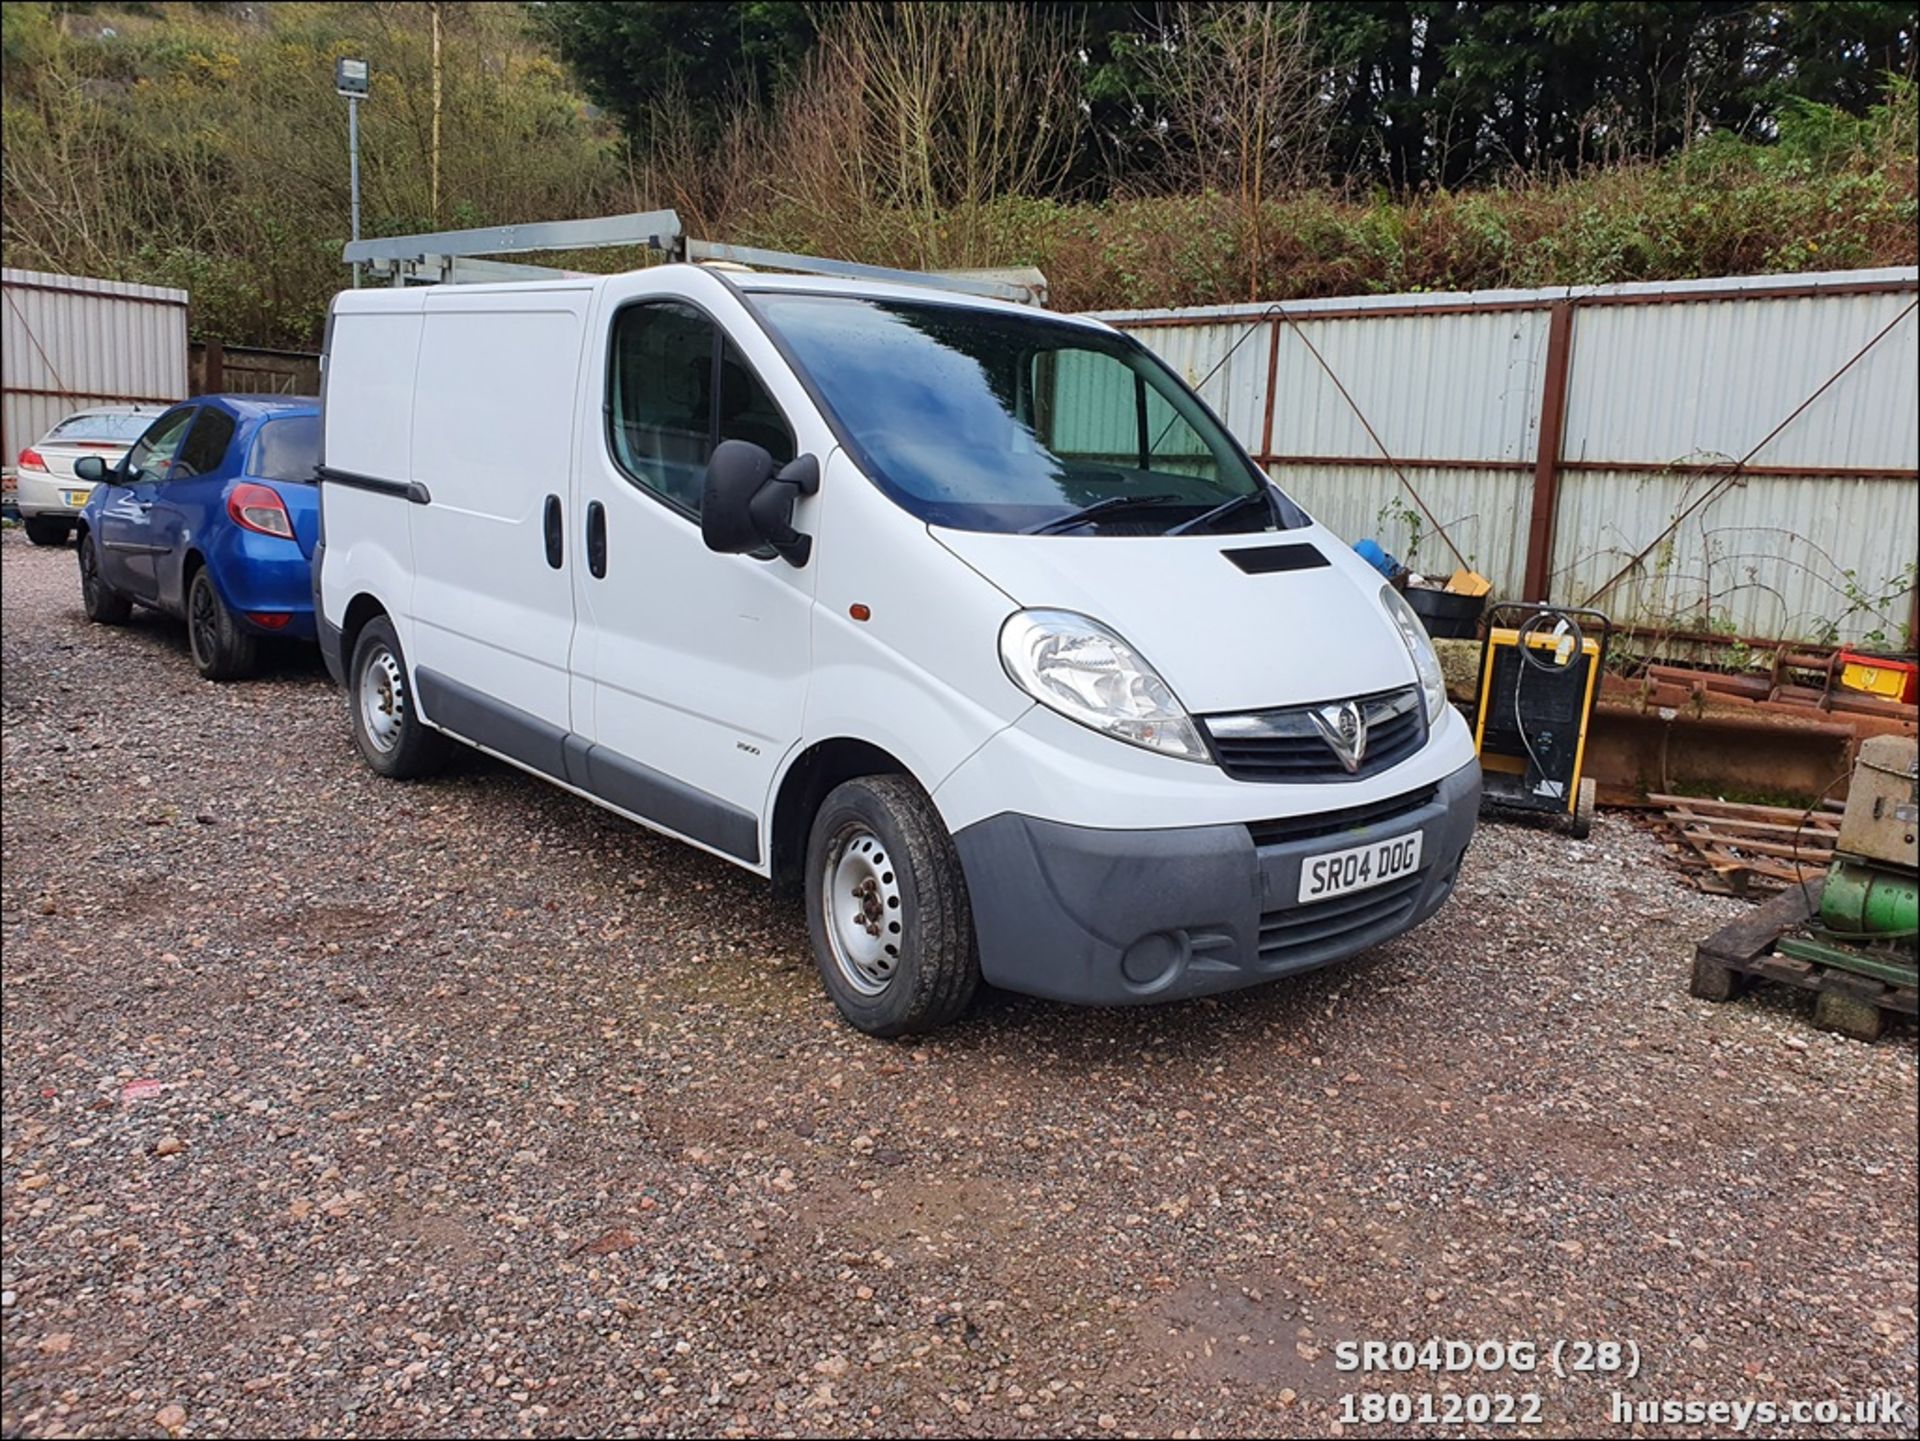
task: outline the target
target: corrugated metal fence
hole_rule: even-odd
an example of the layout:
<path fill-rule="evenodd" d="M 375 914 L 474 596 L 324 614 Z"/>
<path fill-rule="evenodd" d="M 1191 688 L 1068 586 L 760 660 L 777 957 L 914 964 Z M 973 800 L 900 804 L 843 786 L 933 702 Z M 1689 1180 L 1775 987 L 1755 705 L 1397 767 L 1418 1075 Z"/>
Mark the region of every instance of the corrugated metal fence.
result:
<path fill-rule="evenodd" d="M 1337 299 L 1174 311 L 1106 312 L 1101 317 L 1138 336 L 1194 384 L 1281 486 L 1348 541 L 1371 535 L 1412 564 L 1445 574 L 1457 564 L 1433 520 L 1502 596 L 1597 604 L 1621 622 L 1681 634 L 1897 643 L 1915 627 L 1920 505 L 1920 270 L 1898 269 L 1635 285 Z"/>
<path fill-rule="evenodd" d="M 19 453 L 65 415 L 89 405 L 120 402 L 167 404 L 188 394 L 187 357 L 188 293 L 182 290 L 5 268 L 0 279 L 0 445 L 6 466 L 13 466 Z"/>

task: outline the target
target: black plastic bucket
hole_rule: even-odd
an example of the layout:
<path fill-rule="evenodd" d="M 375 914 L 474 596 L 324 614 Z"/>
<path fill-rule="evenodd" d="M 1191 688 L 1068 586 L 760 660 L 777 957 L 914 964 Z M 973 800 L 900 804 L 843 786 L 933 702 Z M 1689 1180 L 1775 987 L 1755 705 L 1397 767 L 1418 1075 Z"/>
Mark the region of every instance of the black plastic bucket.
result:
<path fill-rule="evenodd" d="M 1430 636 L 1437 638 L 1471 638 L 1476 635 L 1478 623 L 1487 597 L 1465 595 L 1437 589 L 1409 586 L 1402 593 L 1409 605 L 1421 619 Z"/>

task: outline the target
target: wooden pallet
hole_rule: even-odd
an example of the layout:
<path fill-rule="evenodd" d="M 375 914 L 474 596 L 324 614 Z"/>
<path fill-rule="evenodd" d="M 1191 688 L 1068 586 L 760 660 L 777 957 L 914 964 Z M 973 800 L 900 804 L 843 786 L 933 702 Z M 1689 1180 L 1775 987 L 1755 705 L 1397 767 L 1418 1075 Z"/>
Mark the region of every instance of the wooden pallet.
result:
<path fill-rule="evenodd" d="M 1670 855 L 1698 888 L 1717 894 L 1759 896 L 1807 883 L 1825 873 L 1832 857 L 1840 815 L 1824 803 L 1809 811 L 1654 793 L 1647 799 L 1662 807 Z"/>
<path fill-rule="evenodd" d="M 1794 885 L 1721 929 L 1697 945 L 1690 988 L 1692 996 L 1719 1002 L 1736 998 L 1758 978 L 1813 991 L 1816 995 L 1814 1022 L 1817 1027 L 1867 1041 L 1878 1039 L 1890 1012 L 1914 1016 L 1920 1009 L 1920 996 L 1913 985 L 1894 984 L 1850 971 L 1778 954 L 1774 948 L 1781 936 L 1806 924 L 1817 914 L 1826 878 L 1820 875 L 1803 885 Z"/>

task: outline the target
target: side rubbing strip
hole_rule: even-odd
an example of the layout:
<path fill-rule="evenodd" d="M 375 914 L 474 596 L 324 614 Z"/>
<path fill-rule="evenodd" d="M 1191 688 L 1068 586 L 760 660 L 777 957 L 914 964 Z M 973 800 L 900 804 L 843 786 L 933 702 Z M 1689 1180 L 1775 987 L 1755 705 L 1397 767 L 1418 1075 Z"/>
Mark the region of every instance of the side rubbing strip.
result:
<path fill-rule="evenodd" d="M 316 478 L 324 484 L 330 484 L 403 498 L 415 504 L 426 505 L 430 503 L 430 493 L 425 485 L 418 482 L 404 482 L 367 476 L 322 465 L 316 468 Z"/>
<path fill-rule="evenodd" d="M 601 745 L 592 745 L 585 757 L 589 791 L 611 804 L 750 863 L 759 861 L 758 826 L 756 817 L 669 776 L 621 756 Z"/>
<path fill-rule="evenodd" d="M 595 796 L 606 803 L 753 865 L 760 859 L 757 817 L 746 811 L 424 667 L 415 674 L 423 711 L 437 726 Z"/>
<path fill-rule="evenodd" d="M 474 743 L 513 758 L 557 779 L 568 780 L 564 749 L 568 731 L 423 667 L 415 675 L 423 710 L 432 722 Z"/>
<path fill-rule="evenodd" d="M 1247 574 L 1261 574 L 1326 567 L 1332 563 L 1312 544 L 1293 544 L 1230 549 L 1222 553 Z"/>

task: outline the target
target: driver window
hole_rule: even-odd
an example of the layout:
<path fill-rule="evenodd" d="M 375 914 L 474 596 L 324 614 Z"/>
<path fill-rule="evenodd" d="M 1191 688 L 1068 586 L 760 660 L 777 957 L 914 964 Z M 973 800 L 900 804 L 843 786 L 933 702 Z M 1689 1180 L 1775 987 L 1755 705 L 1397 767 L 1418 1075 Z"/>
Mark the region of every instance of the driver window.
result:
<path fill-rule="evenodd" d="M 702 312 L 681 302 L 662 301 L 628 305 L 615 316 L 609 382 L 610 438 L 614 459 L 631 480 L 691 517 L 699 516 L 707 460 L 719 439 L 743 439 L 763 446 L 780 466 L 794 457 L 793 435 L 775 403 L 735 349 Z"/>
<path fill-rule="evenodd" d="M 133 447 L 126 459 L 124 473 L 129 482 L 139 479 L 161 481 L 167 479 L 177 452 L 198 407 L 187 407 L 164 415 L 157 420 Z"/>

